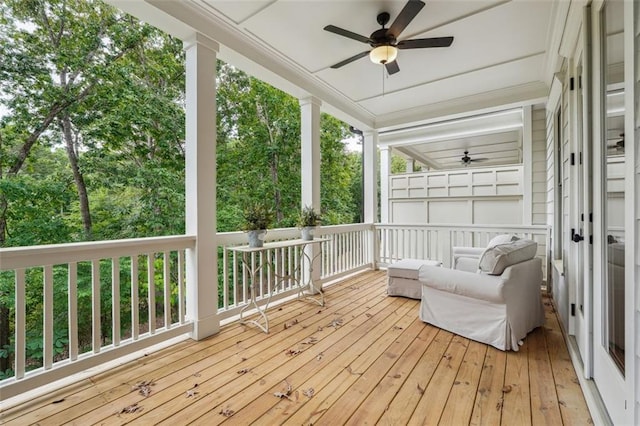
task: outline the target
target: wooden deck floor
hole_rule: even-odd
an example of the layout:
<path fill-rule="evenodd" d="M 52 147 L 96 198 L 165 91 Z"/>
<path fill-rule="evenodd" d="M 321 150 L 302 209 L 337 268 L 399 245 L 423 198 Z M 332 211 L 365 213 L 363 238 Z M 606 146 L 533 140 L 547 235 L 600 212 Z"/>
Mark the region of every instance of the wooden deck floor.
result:
<path fill-rule="evenodd" d="M 235 324 L 224 327 L 220 334 L 201 342 L 187 341 L 2 412 L 0 423 L 15 424 L 170 424 L 174 426 L 190 423 L 208 425 L 222 423 L 271 425 L 275 424 L 380 425 L 428 424 L 461 425 L 591 424 L 591 419 L 551 305 L 546 303 L 546 324 L 529 335 L 519 352 L 503 352 L 423 323 L 418 318 L 418 301 L 385 296 L 385 272 L 367 272 L 328 288 L 326 307 L 321 308 L 302 301 L 290 302 L 269 312 L 272 331 L 267 335 L 253 327 Z"/>

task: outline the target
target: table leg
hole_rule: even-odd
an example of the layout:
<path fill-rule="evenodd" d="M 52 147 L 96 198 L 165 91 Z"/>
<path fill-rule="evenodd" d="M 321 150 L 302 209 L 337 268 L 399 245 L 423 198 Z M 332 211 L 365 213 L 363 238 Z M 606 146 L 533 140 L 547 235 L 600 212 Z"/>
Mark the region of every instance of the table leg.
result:
<path fill-rule="evenodd" d="M 257 286 L 259 282 L 258 276 L 263 268 L 271 266 L 268 260 L 256 267 L 254 256 L 251 256 L 250 263 L 248 263 L 245 255 L 243 255 L 241 260 L 245 269 L 249 275 L 251 281 L 248 287 L 251 294 L 249 302 L 240 310 L 240 322 L 244 324 L 252 324 L 256 326 L 266 333 L 269 333 L 269 322 L 266 312 L 271 298 L 272 292 L 269 292 L 266 304 L 262 307 L 258 305 L 256 300 Z M 258 315 L 258 319 L 244 320 L 243 319 L 244 312 L 254 307 Z"/>
<path fill-rule="evenodd" d="M 302 246 L 301 249 L 301 269 L 300 279 L 298 283 L 298 299 L 302 296 L 324 307 L 325 303 L 323 290 L 315 285 L 313 278 L 313 264 L 316 258 L 320 255 L 321 251 L 319 250 L 314 256 L 310 256 L 306 249 L 307 246 Z M 307 266 L 308 274 L 306 281 L 304 272 L 305 266 Z"/>

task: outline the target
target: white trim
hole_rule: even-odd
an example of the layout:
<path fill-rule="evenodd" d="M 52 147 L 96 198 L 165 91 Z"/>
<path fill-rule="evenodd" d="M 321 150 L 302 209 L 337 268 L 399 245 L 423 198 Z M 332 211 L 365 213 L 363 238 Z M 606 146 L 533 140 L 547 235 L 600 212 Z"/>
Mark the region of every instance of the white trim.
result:
<path fill-rule="evenodd" d="M 624 77 L 625 107 L 624 132 L 626 140 L 634 141 L 625 145 L 625 236 L 627 243 L 625 247 L 625 284 L 625 363 L 626 386 L 625 394 L 629 399 L 627 403 L 627 420 L 630 424 L 637 423 L 640 419 L 639 404 L 640 398 L 639 379 L 640 349 L 638 331 L 639 324 L 636 318 L 640 306 L 638 284 L 638 253 L 640 253 L 640 244 L 637 238 L 639 227 L 638 223 L 639 211 L 638 201 L 640 197 L 636 179 L 637 168 L 639 164 L 637 152 L 636 119 L 640 113 L 637 108 L 640 93 L 636 91 L 636 82 L 640 77 L 640 66 L 638 62 L 640 58 L 638 40 L 636 33 L 640 28 L 639 6 L 637 1 L 624 1 Z"/>
<path fill-rule="evenodd" d="M 532 132 L 533 128 L 532 121 L 532 106 L 525 106 L 522 110 L 522 183 L 522 192 L 523 196 L 522 200 L 523 210 L 522 225 L 532 225 L 532 211 L 533 207 L 532 203 L 533 193 L 532 195 L 533 163 L 533 153 Z"/>

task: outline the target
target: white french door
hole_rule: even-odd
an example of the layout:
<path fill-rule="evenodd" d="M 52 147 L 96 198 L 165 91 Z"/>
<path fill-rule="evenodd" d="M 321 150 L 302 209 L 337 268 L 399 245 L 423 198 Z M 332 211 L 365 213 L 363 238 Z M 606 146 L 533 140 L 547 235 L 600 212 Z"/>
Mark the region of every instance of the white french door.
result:
<path fill-rule="evenodd" d="M 594 126 L 593 133 L 594 219 L 593 274 L 593 379 L 614 424 L 627 424 L 627 405 L 632 404 L 625 396 L 625 318 L 624 305 L 625 247 L 627 240 L 624 227 L 625 219 L 625 159 L 624 142 L 619 143 L 624 127 L 624 77 L 623 32 L 624 2 L 607 0 L 597 6 L 593 13 L 594 79 Z"/>
<path fill-rule="evenodd" d="M 589 122 L 589 115 L 587 89 L 584 67 L 584 55 L 580 54 L 577 61 L 575 91 L 576 89 L 575 103 L 576 111 L 575 118 L 576 146 L 578 160 L 576 164 L 577 169 L 575 174 L 576 184 L 576 216 L 577 230 L 573 239 L 575 254 L 574 277 L 575 292 L 574 309 L 574 335 L 583 363 L 585 377 L 591 377 L 591 362 L 590 325 L 591 321 L 590 278 L 589 260 L 591 252 L 591 246 L 590 241 L 592 233 L 590 220 L 591 216 L 590 197 L 591 186 L 588 162 L 590 158 L 590 141 L 588 129 L 584 124 Z"/>

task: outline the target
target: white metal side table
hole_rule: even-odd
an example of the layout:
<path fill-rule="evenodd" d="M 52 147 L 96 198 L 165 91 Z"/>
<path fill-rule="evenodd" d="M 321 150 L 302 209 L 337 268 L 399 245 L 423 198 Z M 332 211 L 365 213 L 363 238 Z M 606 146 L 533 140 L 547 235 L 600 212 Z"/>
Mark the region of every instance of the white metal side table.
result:
<path fill-rule="evenodd" d="M 250 282 L 248 286 L 250 294 L 250 299 L 240 312 L 240 322 L 253 324 L 266 333 L 270 332 L 267 312 L 273 292 L 283 282 L 287 280 L 293 281 L 298 289 L 298 298 L 304 298 L 312 301 L 321 306 L 325 304 L 323 288 L 318 288 L 313 279 L 313 263 L 321 254 L 321 243 L 329 240 L 329 238 L 317 238 L 313 240 L 306 240 L 298 239 L 267 243 L 260 247 L 238 246 L 229 248 L 230 251 L 239 253 L 241 262 Z M 297 258 L 293 268 L 287 274 L 279 275 L 274 263 L 273 255 L 276 250 L 283 248 L 296 248 Z M 273 272 L 275 279 L 274 288 L 270 290 L 264 305 L 258 305 L 256 298 L 260 281 L 260 276 L 265 268 Z M 251 308 L 255 309 L 258 315 L 257 319 L 243 320 L 244 313 Z M 318 245 L 318 250 L 314 253 L 310 250 L 313 245 Z M 262 256 L 262 261 L 256 262 L 257 256 Z"/>

